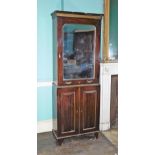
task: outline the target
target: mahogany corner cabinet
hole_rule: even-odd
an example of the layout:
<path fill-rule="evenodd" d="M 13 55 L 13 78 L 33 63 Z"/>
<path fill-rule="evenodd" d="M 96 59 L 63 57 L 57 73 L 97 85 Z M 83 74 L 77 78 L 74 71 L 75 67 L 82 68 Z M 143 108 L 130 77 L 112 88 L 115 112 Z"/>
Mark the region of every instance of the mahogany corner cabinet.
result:
<path fill-rule="evenodd" d="M 60 11 L 56 11 L 51 14 L 53 21 L 53 74 L 54 80 L 52 89 L 53 97 L 53 113 L 55 120 L 53 126 L 53 133 L 59 145 L 61 145 L 64 139 L 68 137 L 81 135 L 90 133 L 94 133 L 97 139 L 99 130 L 99 123 L 100 101 L 100 90 L 99 79 L 100 47 L 101 25 L 102 15 L 100 14 L 81 13 L 73 12 Z"/>

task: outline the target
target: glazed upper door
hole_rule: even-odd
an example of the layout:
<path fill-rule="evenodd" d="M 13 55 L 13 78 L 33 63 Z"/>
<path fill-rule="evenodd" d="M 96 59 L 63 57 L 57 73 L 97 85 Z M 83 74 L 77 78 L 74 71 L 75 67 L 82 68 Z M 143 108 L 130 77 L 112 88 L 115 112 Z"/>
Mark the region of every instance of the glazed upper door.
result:
<path fill-rule="evenodd" d="M 99 86 L 88 86 L 86 87 L 81 87 L 80 90 L 80 132 L 82 133 L 94 131 L 99 130 L 99 109 L 100 101 L 99 96 L 100 98 L 99 91 Z"/>
<path fill-rule="evenodd" d="M 70 135 L 78 133 L 78 124 L 79 112 L 79 108 L 77 102 L 78 104 L 78 89 L 76 88 L 58 88 L 57 92 L 58 94 L 58 106 L 57 104 L 58 111 L 57 115 L 58 119 L 58 136 L 61 136 Z"/>
<path fill-rule="evenodd" d="M 93 79 L 94 77 L 94 71 L 95 73 L 94 66 L 95 54 L 94 50 L 95 44 L 95 27 L 90 25 L 74 24 L 65 24 L 63 27 L 63 31 L 64 35 L 63 40 L 63 79 L 64 81 L 71 80 L 76 80 Z"/>
<path fill-rule="evenodd" d="M 79 84 L 92 83 L 98 83 L 99 81 L 99 64 L 100 58 L 99 60 L 100 40 L 100 24 L 101 24 L 99 19 L 83 19 L 71 17 L 67 18 L 63 17 L 58 17 L 58 30 L 57 28 L 58 36 L 57 40 L 58 44 L 58 84 L 61 85 Z"/>

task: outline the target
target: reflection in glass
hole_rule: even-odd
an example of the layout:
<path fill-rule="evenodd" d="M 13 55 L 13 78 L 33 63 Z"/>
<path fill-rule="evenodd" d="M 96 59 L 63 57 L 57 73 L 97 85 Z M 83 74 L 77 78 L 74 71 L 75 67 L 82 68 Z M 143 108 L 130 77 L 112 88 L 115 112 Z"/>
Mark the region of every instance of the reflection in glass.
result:
<path fill-rule="evenodd" d="M 63 37 L 64 35 L 63 42 L 63 60 L 64 80 L 68 80 L 92 78 L 94 77 L 94 49 L 95 31 L 95 27 L 91 25 L 73 24 L 65 24 L 63 27 Z"/>

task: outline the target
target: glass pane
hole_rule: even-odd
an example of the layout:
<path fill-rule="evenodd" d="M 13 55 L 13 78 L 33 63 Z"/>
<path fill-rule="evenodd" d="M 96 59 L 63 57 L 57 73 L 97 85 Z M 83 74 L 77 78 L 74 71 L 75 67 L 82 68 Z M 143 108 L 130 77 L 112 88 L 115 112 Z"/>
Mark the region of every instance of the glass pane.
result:
<path fill-rule="evenodd" d="M 63 71 L 64 75 L 63 76 L 64 80 L 74 80 L 90 78 L 94 78 L 94 62 L 95 54 L 94 56 L 95 40 L 95 26 L 91 25 L 73 24 L 65 24 L 63 27 Z"/>

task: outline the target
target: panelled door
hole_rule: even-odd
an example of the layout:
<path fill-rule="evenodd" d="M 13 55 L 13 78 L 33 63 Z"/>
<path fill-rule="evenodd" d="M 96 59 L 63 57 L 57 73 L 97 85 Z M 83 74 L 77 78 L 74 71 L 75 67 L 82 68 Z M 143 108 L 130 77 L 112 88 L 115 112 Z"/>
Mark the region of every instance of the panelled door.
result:
<path fill-rule="evenodd" d="M 99 107 L 100 103 L 99 94 L 99 86 L 88 86 L 86 87 L 81 87 L 80 90 L 80 132 L 82 133 L 94 131 L 99 130 Z"/>
<path fill-rule="evenodd" d="M 57 116 L 58 118 L 58 136 L 63 136 L 77 134 L 78 132 L 78 117 L 79 113 L 78 102 L 78 88 L 74 87 L 70 88 L 58 88 L 58 106 L 57 104 L 58 112 Z"/>
<path fill-rule="evenodd" d="M 99 129 L 99 109 L 100 101 L 99 96 L 100 98 L 99 91 L 99 86 L 86 86 L 84 87 L 78 87 L 62 88 L 58 88 L 58 115 L 58 136 L 65 136 L 83 133 L 94 131 L 98 131 Z"/>

